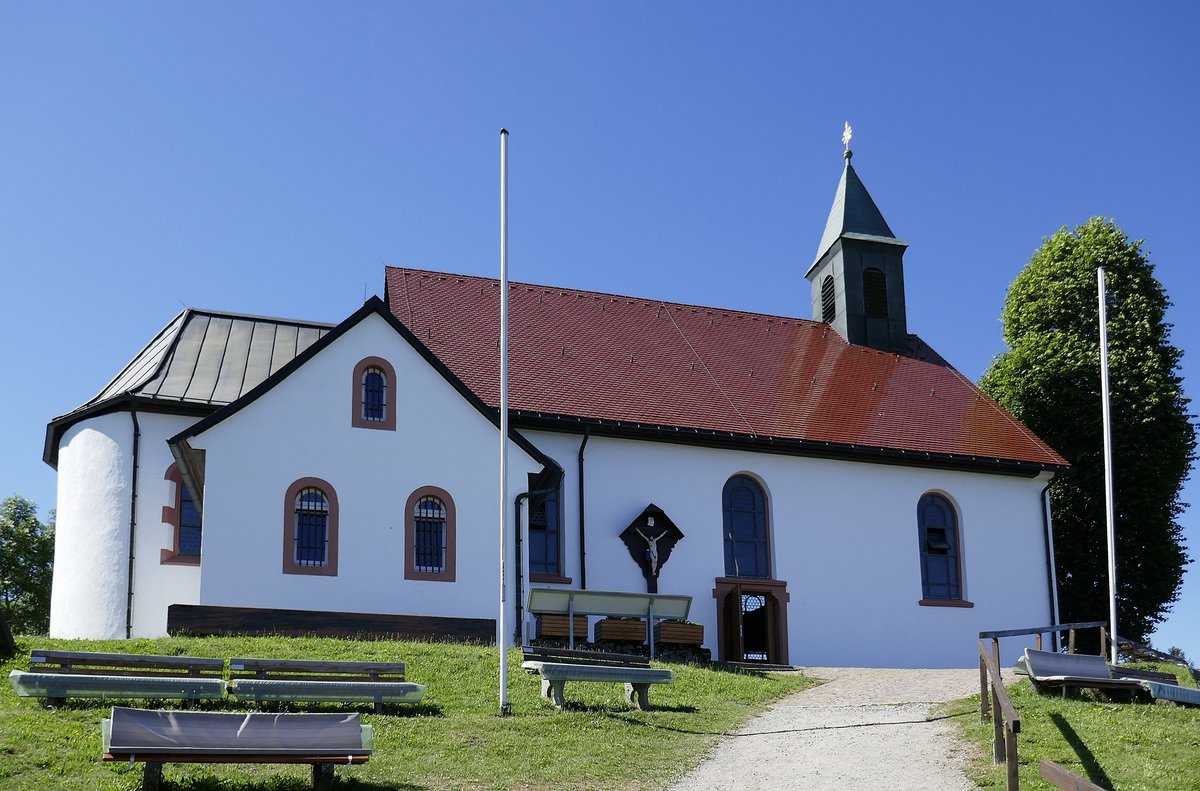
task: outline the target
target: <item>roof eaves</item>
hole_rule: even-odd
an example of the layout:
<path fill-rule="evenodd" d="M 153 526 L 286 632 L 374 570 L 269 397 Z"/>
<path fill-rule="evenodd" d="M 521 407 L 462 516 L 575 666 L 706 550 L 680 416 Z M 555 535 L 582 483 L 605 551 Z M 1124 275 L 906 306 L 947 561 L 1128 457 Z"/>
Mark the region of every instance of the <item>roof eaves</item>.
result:
<path fill-rule="evenodd" d="M 558 431 L 572 431 L 585 426 L 595 435 L 669 442 L 718 448 L 748 450 L 798 456 L 807 456 L 872 463 L 896 464 L 986 472 L 1033 477 L 1042 472 L 1062 473 L 1069 470 L 1069 465 L 961 454 L 944 453 L 755 435 L 697 428 L 589 418 L 555 414 L 513 410 L 513 418 L 525 428 Z"/>

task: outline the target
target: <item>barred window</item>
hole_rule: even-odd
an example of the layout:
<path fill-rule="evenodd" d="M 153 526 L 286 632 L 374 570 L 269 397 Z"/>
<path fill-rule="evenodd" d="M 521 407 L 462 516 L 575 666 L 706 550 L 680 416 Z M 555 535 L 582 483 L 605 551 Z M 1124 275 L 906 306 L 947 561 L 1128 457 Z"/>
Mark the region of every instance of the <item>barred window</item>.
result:
<path fill-rule="evenodd" d="M 295 510 L 294 560 L 297 566 L 324 566 L 327 562 L 329 507 L 328 502 L 323 492 L 316 488 L 305 488 L 297 495 Z"/>
<path fill-rule="evenodd" d="M 444 573 L 446 569 L 446 509 L 441 500 L 434 496 L 425 496 L 418 501 L 414 509 L 414 541 L 413 554 L 415 571 L 425 573 Z"/>
<path fill-rule="evenodd" d="M 384 357 L 370 356 L 362 359 L 354 366 L 352 379 L 351 422 L 352 427 L 376 430 L 394 431 L 396 427 L 397 380 L 394 367 Z"/>
<path fill-rule="evenodd" d="M 362 416 L 364 420 L 380 422 L 385 420 L 386 416 L 387 386 L 387 379 L 385 374 L 379 367 L 370 367 L 364 373 L 362 379 Z"/>
<path fill-rule="evenodd" d="M 454 582 L 456 573 L 456 510 L 454 501 L 448 491 L 435 486 L 423 486 L 412 492 L 409 496 L 404 507 L 404 550 L 405 560 L 404 579 L 439 582 Z"/>

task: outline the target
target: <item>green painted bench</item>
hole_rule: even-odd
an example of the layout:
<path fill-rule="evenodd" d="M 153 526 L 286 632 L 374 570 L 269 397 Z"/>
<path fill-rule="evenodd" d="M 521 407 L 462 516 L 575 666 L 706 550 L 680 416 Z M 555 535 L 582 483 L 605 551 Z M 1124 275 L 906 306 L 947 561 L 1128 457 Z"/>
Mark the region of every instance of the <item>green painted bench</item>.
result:
<path fill-rule="evenodd" d="M 405 665 L 401 662 L 370 662 L 233 658 L 230 662 L 230 694 L 239 700 L 262 702 L 332 702 L 373 704 L 376 713 L 382 713 L 385 704 L 411 704 L 420 702 L 427 691 L 424 685 L 405 681 Z"/>
<path fill-rule="evenodd" d="M 30 651 L 30 672 L 11 670 L 8 680 L 18 696 L 45 698 L 48 705 L 62 705 L 67 698 L 90 698 L 180 700 L 186 705 L 194 701 L 219 699 L 225 694 L 224 660 L 212 658 L 64 651 L 37 649 Z"/>

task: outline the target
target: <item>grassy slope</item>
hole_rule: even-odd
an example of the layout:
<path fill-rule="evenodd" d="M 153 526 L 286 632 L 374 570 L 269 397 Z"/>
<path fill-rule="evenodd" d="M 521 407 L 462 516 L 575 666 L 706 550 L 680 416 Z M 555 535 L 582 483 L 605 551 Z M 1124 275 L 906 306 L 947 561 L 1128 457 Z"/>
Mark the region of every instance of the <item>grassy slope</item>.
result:
<path fill-rule="evenodd" d="M 1044 757 L 1103 787 L 1123 791 L 1200 791 L 1200 709 L 1158 704 L 1105 703 L 1085 691 L 1078 699 L 1036 694 L 1025 679 L 1007 689 L 1021 720 L 1018 748 L 1021 787 L 1023 791 L 1056 791 L 1056 787 L 1041 778 L 1037 768 Z M 952 704 L 951 713 L 975 712 L 958 718 L 968 741 L 979 745 L 982 756 L 968 774 L 984 789 L 1004 789 L 1004 766 L 992 764 L 992 723 L 980 724 L 978 715 L 979 699 L 975 696 Z M 1183 670 L 1179 672 L 1180 684 L 1196 686 Z M 1154 669 L 1178 672 L 1178 667 L 1145 665 Z"/>
<path fill-rule="evenodd" d="M 375 732 L 374 754 L 367 765 L 336 770 L 346 789 L 656 789 L 694 765 L 719 736 L 761 711 L 770 700 L 815 683 L 796 675 L 753 675 L 725 673 L 675 664 L 676 683 L 651 688 L 652 712 L 633 711 L 623 703 L 619 684 L 568 684 L 569 711 L 559 714 L 539 697 L 538 679 L 520 671 L 519 652 L 510 652 L 509 697 L 515 716 L 498 718 L 498 654 L 494 647 L 406 642 L 241 637 L 233 638 L 175 638 L 111 642 L 18 638 L 19 658 L 0 667 L 6 678 L 10 669 L 26 669 L 30 647 L 223 657 L 256 657 L 406 661 L 408 678 L 429 687 L 421 706 L 397 707 L 381 716 L 359 708 Z M 99 724 L 112 701 L 75 700 L 58 710 L 47 709 L 39 700 L 16 697 L 7 683 L 0 685 L 0 787 L 8 791 L 55 789 L 138 789 L 142 771 L 102 762 Z M 308 768 L 274 765 L 168 765 L 165 778 L 175 789 L 300 789 L 309 787 Z M 244 710 L 233 701 L 203 705 L 203 709 Z M 341 707 L 311 706 L 295 710 L 345 710 Z"/>

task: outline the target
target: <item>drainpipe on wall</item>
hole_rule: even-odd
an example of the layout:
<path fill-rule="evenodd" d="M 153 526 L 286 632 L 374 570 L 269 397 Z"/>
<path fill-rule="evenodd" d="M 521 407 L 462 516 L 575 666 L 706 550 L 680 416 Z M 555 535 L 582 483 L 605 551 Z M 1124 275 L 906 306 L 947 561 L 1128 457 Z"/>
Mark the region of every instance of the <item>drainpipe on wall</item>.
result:
<path fill-rule="evenodd" d="M 1041 497 L 1043 512 L 1043 520 L 1047 554 L 1047 562 L 1051 608 L 1052 625 L 1057 626 L 1060 622 L 1058 598 L 1053 527 L 1049 496 L 1049 490 L 1055 479 L 1051 479 L 1042 490 Z M 1060 646 L 1060 636 L 1058 632 L 1053 632 L 1052 637 L 1053 650 L 1058 651 Z"/>
<path fill-rule="evenodd" d="M 524 580 L 522 554 L 522 531 L 521 508 L 522 501 L 526 500 L 532 496 L 550 493 L 553 489 L 538 489 L 519 493 L 514 500 L 515 552 L 514 560 L 515 566 L 515 598 L 516 614 L 514 630 L 514 638 L 518 645 L 523 644 L 523 588 Z"/>
<path fill-rule="evenodd" d="M 580 573 L 580 590 L 587 590 L 586 577 L 585 517 L 585 488 L 584 465 L 584 451 L 590 437 L 590 426 L 585 426 L 583 439 L 578 449 L 578 497 L 579 519 L 579 551 Z"/>
<path fill-rule="evenodd" d="M 134 590 L 135 548 L 136 527 L 137 523 L 136 515 L 138 491 L 138 479 L 140 444 L 140 430 L 134 397 L 130 394 L 128 399 L 133 428 L 132 462 L 131 483 L 128 573 L 127 586 L 126 639 L 132 638 L 132 614 Z"/>

